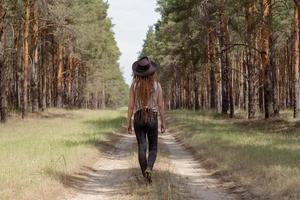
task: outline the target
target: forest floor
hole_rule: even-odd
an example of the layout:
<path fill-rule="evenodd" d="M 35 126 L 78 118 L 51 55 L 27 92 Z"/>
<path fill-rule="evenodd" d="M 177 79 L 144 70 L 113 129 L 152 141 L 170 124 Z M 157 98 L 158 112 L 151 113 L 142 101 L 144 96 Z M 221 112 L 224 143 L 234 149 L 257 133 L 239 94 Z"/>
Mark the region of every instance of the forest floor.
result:
<path fill-rule="evenodd" d="M 149 199 L 155 200 L 206 199 L 210 200 L 229 199 L 237 199 L 236 194 L 231 193 L 221 181 L 211 176 L 211 172 L 204 169 L 194 157 L 191 152 L 187 150 L 170 134 L 160 135 L 159 152 L 153 175 L 153 183 L 149 186 L 142 176 L 139 167 L 137 157 L 137 148 L 135 136 L 126 134 L 124 125 L 126 110 L 110 111 L 90 111 L 86 110 L 72 111 L 53 109 L 42 113 L 30 114 L 24 121 L 15 117 L 11 117 L 8 123 L 0 126 L 0 171 L 0 200 L 51 200 L 55 199 L 64 200 L 126 199 L 135 200 Z"/>
<path fill-rule="evenodd" d="M 0 189 L 0 200 L 48 200 L 52 199 L 65 200 L 114 200 L 118 199 L 127 200 L 165 200 L 198 199 L 209 200 L 256 199 L 293 200 L 299 199 L 300 161 L 300 139 L 298 134 L 300 130 L 299 122 L 280 118 L 272 120 L 245 120 L 243 116 L 239 115 L 234 119 L 228 119 L 216 114 L 205 112 L 177 111 L 169 112 L 167 119 L 168 133 L 159 135 L 159 151 L 153 174 L 153 182 L 150 186 L 143 178 L 138 165 L 136 140 L 134 135 L 128 135 L 124 126 L 126 113 L 124 109 L 116 111 L 89 111 L 83 110 L 77 111 L 51 110 L 44 113 L 30 116 L 24 121 L 19 119 L 11 120 L 6 124 L 0 126 Z M 291 115 L 283 112 L 283 116 Z"/>

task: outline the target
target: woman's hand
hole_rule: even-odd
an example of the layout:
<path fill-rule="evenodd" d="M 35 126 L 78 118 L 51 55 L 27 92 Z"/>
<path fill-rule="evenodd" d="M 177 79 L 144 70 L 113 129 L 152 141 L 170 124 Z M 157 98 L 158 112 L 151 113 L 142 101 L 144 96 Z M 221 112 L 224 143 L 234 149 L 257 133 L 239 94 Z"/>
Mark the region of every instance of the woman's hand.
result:
<path fill-rule="evenodd" d="M 161 133 L 164 134 L 166 130 L 164 123 L 161 123 Z"/>
<path fill-rule="evenodd" d="M 158 82 L 158 97 L 157 101 L 159 114 L 160 114 L 161 124 L 161 132 L 162 134 L 165 133 L 166 129 L 165 127 L 164 110 L 164 103 L 162 91 L 161 85 Z"/>
<path fill-rule="evenodd" d="M 135 101 L 134 100 L 134 82 L 133 82 L 130 88 L 129 96 L 128 109 L 128 114 L 127 118 L 128 120 L 128 124 L 127 128 L 128 134 L 132 134 L 132 116 L 134 108 Z"/>
<path fill-rule="evenodd" d="M 132 123 L 130 123 L 132 122 L 128 123 L 127 129 L 128 133 L 128 134 L 132 134 Z"/>

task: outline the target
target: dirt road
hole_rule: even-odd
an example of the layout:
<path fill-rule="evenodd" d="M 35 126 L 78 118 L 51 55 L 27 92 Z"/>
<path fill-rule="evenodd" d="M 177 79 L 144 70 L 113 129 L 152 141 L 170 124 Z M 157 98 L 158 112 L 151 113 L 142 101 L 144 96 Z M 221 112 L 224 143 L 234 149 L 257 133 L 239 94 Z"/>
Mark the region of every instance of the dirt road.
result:
<path fill-rule="evenodd" d="M 107 152 L 93 167 L 87 167 L 86 172 L 79 174 L 76 180 L 84 180 L 84 184 L 73 184 L 72 191 L 65 194 L 63 200 L 103 200 L 120 199 L 124 200 L 141 199 L 156 199 L 158 197 L 152 198 L 148 197 L 146 192 L 138 198 L 138 193 L 132 195 L 132 187 L 138 187 L 139 190 L 144 187 L 149 192 L 155 186 L 138 183 L 132 185 L 132 175 L 139 176 L 137 161 L 133 163 L 133 156 L 135 156 L 134 160 L 137 160 L 136 155 L 132 153 L 136 150 L 135 141 L 135 136 L 124 135 L 112 151 Z M 205 200 L 232 200 L 238 198 L 233 194 L 229 194 L 222 187 L 218 180 L 214 179 L 205 169 L 201 167 L 201 163 L 195 160 L 192 154 L 176 141 L 171 134 L 166 134 L 160 137 L 160 148 L 164 149 L 170 162 L 167 169 L 170 177 L 170 182 L 167 187 L 173 184 L 176 190 L 180 190 L 175 199 L 189 199 L 194 200 L 198 199 Z M 163 195 L 157 195 L 162 199 L 171 199 L 166 197 L 168 188 L 159 188 Z M 155 167 L 157 171 L 161 170 L 159 160 Z"/>

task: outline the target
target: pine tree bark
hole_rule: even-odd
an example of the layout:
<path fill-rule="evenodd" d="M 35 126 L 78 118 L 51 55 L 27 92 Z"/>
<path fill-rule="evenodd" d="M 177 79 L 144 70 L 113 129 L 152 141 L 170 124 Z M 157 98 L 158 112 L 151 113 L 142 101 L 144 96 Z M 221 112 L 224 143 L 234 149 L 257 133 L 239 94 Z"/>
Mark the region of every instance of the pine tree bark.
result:
<path fill-rule="evenodd" d="M 4 30 L 4 21 L 6 13 L 6 11 L 4 5 L 4 0 L 0 0 L 0 39 L 1 39 L 0 41 L 2 42 L 2 38 Z"/>
<path fill-rule="evenodd" d="M 64 51 L 63 53 L 64 48 L 60 41 L 60 43 L 58 45 L 58 61 L 57 66 L 56 81 L 57 85 L 56 92 L 57 90 L 56 102 L 57 102 L 56 106 L 58 107 L 62 107 L 63 89 L 63 57 Z"/>
<path fill-rule="evenodd" d="M 229 88 L 229 92 L 230 108 L 230 112 L 229 117 L 232 118 L 234 117 L 235 107 L 234 101 L 234 97 L 233 92 L 234 94 L 233 87 L 234 87 L 233 83 L 234 79 L 233 81 L 234 78 L 233 75 L 233 71 L 231 68 L 230 72 L 230 76 L 229 74 L 230 79 Z"/>
<path fill-rule="evenodd" d="M 48 45 L 46 41 L 47 35 L 46 37 L 47 33 L 46 31 L 43 32 L 42 41 L 42 45 L 41 52 L 42 56 L 41 63 L 42 72 L 41 77 L 41 97 L 40 96 L 41 102 L 41 108 L 43 112 L 46 109 L 47 105 L 47 71 L 49 64 L 49 58 L 47 50 Z"/>
<path fill-rule="evenodd" d="M 71 105 L 72 101 L 72 84 L 73 80 L 72 80 L 73 64 L 73 59 L 71 55 L 70 55 L 68 59 L 68 66 L 67 81 L 67 101 L 69 106 Z"/>
<path fill-rule="evenodd" d="M 191 48 L 191 56 L 192 74 L 193 74 L 192 77 L 191 86 L 192 84 L 194 94 L 193 99 L 194 100 L 190 100 L 191 108 L 193 107 L 195 110 L 199 110 L 200 109 L 199 92 L 199 86 L 200 84 L 198 80 L 197 69 L 198 58 L 197 53 L 198 55 L 197 49 L 193 48 Z M 205 80 L 207 80 L 206 78 Z"/>
<path fill-rule="evenodd" d="M 300 83 L 299 62 L 300 42 L 299 43 L 300 35 L 300 0 L 294 0 L 296 5 L 295 8 L 295 17 L 294 21 L 295 25 L 295 39 L 294 46 L 295 44 L 294 51 L 295 52 L 294 59 L 295 59 L 294 64 L 294 74 L 293 78 L 294 82 L 294 95 L 293 99 L 294 103 L 294 118 L 300 118 Z"/>
<path fill-rule="evenodd" d="M 228 52 L 226 42 L 226 36 L 228 33 L 227 23 L 227 19 L 225 15 L 225 0 L 221 0 L 220 4 L 219 19 L 219 27 L 220 25 L 219 33 L 219 37 L 220 49 L 221 53 L 220 54 L 221 66 L 221 70 L 222 90 L 222 114 L 228 114 L 229 106 L 229 81 L 228 56 Z"/>
<path fill-rule="evenodd" d="M 293 33 L 293 38 L 290 42 L 289 49 L 288 53 L 291 55 L 291 60 L 288 68 L 287 69 L 287 77 L 288 83 L 286 96 L 287 96 L 286 100 L 288 105 L 288 108 L 294 108 L 294 101 L 293 103 L 294 95 L 294 78 L 293 80 L 294 70 L 295 66 L 297 66 L 300 64 L 296 65 L 296 61 L 297 62 L 299 63 L 299 59 L 298 62 L 296 58 L 297 54 L 297 47 L 299 43 L 299 39 L 297 39 L 298 35 L 296 32 L 297 30 L 295 24 L 297 24 L 296 20 L 293 24 L 294 34 Z M 295 12 L 295 14 L 298 14 L 298 12 Z M 297 19 L 297 18 L 298 17 L 294 18 Z"/>
<path fill-rule="evenodd" d="M 31 7 L 33 19 L 32 21 L 33 23 L 33 28 L 32 26 L 33 32 L 32 40 L 33 48 L 33 54 L 32 56 L 33 60 L 31 72 L 31 93 L 32 107 L 32 111 L 33 113 L 38 112 L 39 105 L 38 92 L 38 79 L 39 59 L 39 53 L 38 42 L 39 36 L 38 17 L 38 9 L 37 0 L 33 0 L 32 4 L 31 2 Z"/>
<path fill-rule="evenodd" d="M 49 66 L 47 74 L 48 74 L 48 84 L 47 101 L 47 106 L 50 107 L 54 106 L 55 108 L 57 105 L 57 65 L 57 45 L 54 39 L 54 36 L 51 36 L 51 42 L 52 50 L 51 54 L 52 54 L 50 63 L 52 64 Z"/>
<path fill-rule="evenodd" d="M 7 77 L 6 79 L 7 74 L 5 73 L 7 73 L 5 61 L 5 54 L 4 50 L 6 45 L 5 46 L 6 40 L 4 30 L 4 21 L 6 14 L 6 12 L 4 6 L 4 0 L 0 0 L 0 121 L 2 122 L 6 122 L 7 118 Z"/>
<path fill-rule="evenodd" d="M 232 65 L 230 68 L 231 63 L 230 58 L 230 56 L 227 50 L 226 52 L 226 62 L 228 73 L 228 88 L 229 110 L 230 112 L 229 117 L 232 118 L 234 117 L 235 107 L 234 103 L 233 90 L 233 69 Z M 226 29 L 225 36 L 226 46 L 225 44 L 226 49 L 228 49 L 230 41 L 229 34 L 228 26 L 228 22 L 226 22 Z"/>
<path fill-rule="evenodd" d="M 197 79 L 196 72 L 193 78 L 194 92 L 194 106 L 195 110 L 199 110 L 200 108 L 199 93 L 199 84 Z"/>
<path fill-rule="evenodd" d="M 21 96 L 22 112 L 22 118 L 26 118 L 25 117 L 27 113 L 28 99 L 28 91 L 27 93 L 28 87 L 28 78 L 29 58 L 29 40 L 30 12 L 30 0 L 25 0 L 24 9 L 24 13 L 23 32 L 23 44 L 22 63 L 22 76 L 23 74 L 22 81 L 22 92 Z"/>
<path fill-rule="evenodd" d="M 256 18 L 255 20 L 256 11 L 255 0 L 251 0 L 248 4 L 246 8 L 246 12 L 247 32 L 247 45 L 248 45 L 246 58 L 247 72 L 248 78 L 247 82 L 248 96 L 248 118 L 250 119 L 254 118 L 256 114 L 257 94 L 257 67 L 255 64 L 256 57 L 255 59 L 256 53 L 254 49 L 253 51 L 253 44 L 256 44 L 256 37 L 255 30 Z"/>
<path fill-rule="evenodd" d="M 13 19 L 13 29 L 15 34 L 14 35 L 13 49 L 15 49 L 16 50 L 12 52 L 12 58 L 13 78 L 13 101 L 12 103 L 15 108 L 19 109 L 20 107 L 20 76 L 21 56 L 21 52 L 22 42 L 21 37 L 22 33 L 21 26 L 19 22 L 20 21 L 17 16 L 18 16 L 18 9 L 16 4 L 12 8 L 12 12 L 14 16 Z"/>
<path fill-rule="evenodd" d="M 264 72 L 264 98 L 265 118 L 267 119 L 271 117 L 273 112 L 272 99 L 272 81 L 271 77 L 272 75 L 270 57 L 270 51 L 271 29 L 270 30 L 271 23 L 271 10 L 270 6 L 271 0 L 263 0 L 261 1 L 262 11 L 262 19 L 261 40 L 260 42 L 262 54 L 261 52 L 262 65 Z"/>
<path fill-rule="evenodd" d="M 279 60 L 282 57 L 278 56 L 276 57 L 276 51 L 275 46 L 274 35 L 271 31 L 270 42 L 270 60 L 271 72 L 272 90 L 272 99 L 273 115 L 274 117 L 278 117 L 279 115 L 279 88 L 278 71 L 278 65 L 276 62 L 276 58 Z M 271 24 L 270 25 L 271 27 Z"/>
<path fill-rule="evenodd" d="M 215 72 L 216 71 L 215 52 L 215 35 L 212 27 L 210 26 L 208 30 L 208 56 L 209 68 L 210 86 L 210 108 L 213 109 L 217 109 L 217 84 Z"/>
<path fill-rule="evenodd" d="M 247 64 L 248 60 L 248 56 L 246 55 L 248 51 L 248 50 L 245 52 L 243 52 L 242 57 L 243 61 L 242 59 L 242 72 L 244 76 L 243 77 L 242 83 L 243 97 L 243 101 L 242 99 L 243 103 L 241 104 L 243 104 L 243 108 L 246 112 L 248 109 L 248 78 L 249 80 L 248 71 Z"/>

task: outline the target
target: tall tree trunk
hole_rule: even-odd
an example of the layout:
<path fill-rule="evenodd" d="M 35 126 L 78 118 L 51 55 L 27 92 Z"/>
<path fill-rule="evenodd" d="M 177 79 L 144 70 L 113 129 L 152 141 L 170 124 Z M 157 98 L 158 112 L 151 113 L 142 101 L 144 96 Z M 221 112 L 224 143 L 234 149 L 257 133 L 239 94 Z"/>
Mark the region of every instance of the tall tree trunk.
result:
<path fill-rule="evenodd" d="M 0 42 L 2 42 L 2 38 L 4 30 L 4 21 L 6 13 L 6 11 L 4 5 L 4 0 L 0 0 Z"/>
<path fill-rule="evenodd" d="M 244 75 L 243 80 L 243 95 L 244 93 L 243 98 L 243 108 L 245 111 L 249 110 L 248 107 L 249 106 L 248 99 L 249 90 L 248 83 L 249 78 L 248 67 L 248 55 L 245 56 L 243 52 L 243 62 L 242 66 L 243 74 L 246 74 Z M 247 75 L 247 79 L 245 76 L 245 75 Z M 248 118 L 249 116 L 249 111 L 248 113 Z"/>
<path fill-rule="evenodd" d="M 279 89 L 278 70 L 278 63 L 276 63 L 276 51 L 275 47 L 274 34 L 271 33 L 270 40 L 270 61 L 271 71 L 272 77 L 271 75 L 272 87 L 272 99 L 273 115 L 274 117 L 278 117 L 279 115 Z M 278 55 L 277 59 L 279 60 L 281 57 Z"/>
<path fill-rule="evenodd" d="M 232 65 L 231 65 L 230 56 L 228 51 L 226 51 L 226 63 L 228 74 L 228 84 L 227 82 L 228 88 L 228 96 L 230 108 L 229 106 L 230 113 L 229 115 L 231 119 L 232 118 L 234 117 L 234 112 L 235 110 L 234 105 L 233 88 L 233 69 Z M 228 26 L 228 22 L 226 20 L 225 42 L 226 41 L 225 45 L 226 49 L 228 49 L 230 41 L 229 34 Z M 229 67 L 230 65 L 232 66 L 230 67 Z"/>
<path fill-rule="evenodd" d="M 48 77 L 48 89 L 49 91 L 47 100 L 48 102 L 49 107 L 55 106 L 56 108 L 57 104 L 57 48 L 58 50 L 57 45 L 54 39 L 54 36 L 51 36 L 52 53 L 51 60 L 51 66 L 49 66 Z"/>
<path fill-rule="evenodd" d="M 255 0 L 251 0 L 248 4 L 246 10 L 247 33 L 247 46 L 248 44 L 246 59 L 248 79 L 247 83 L 248 83 L 247 87 L 248 91 L 248 117 L 249 119 L 254 118 L 256 113 L 257 95 L 257 67 L 255 62 L 256 58 L 255 59 L 256 53 L 254 49 L 253 50 L 253 45 L 256 44 L 256 36 L 255 31 L 256 17 L 255 19 L 256 11 Z"/>
<path fill-rule="evenodd" d="M 262 9 L 262 20 L 261 39 L 260 43 L 261 47 L 262 53 L 261 52 L 262 65 L 264 72 L 264 98 L 265 114 L 265 118 L 269 118 L 272 114 L 273 113 L 272 98 L 272 83 L 271 74 L 270 51 L 271 30 L 270 25 L 271 27 L 271 10 L 270 6 L 271 0 L 263 0 L 261 1 Z"/>
<path fill-rule="evenodd" d="M 29 58 L 29 37 L 30 17 L 30 0 L 25 0 L 24 9 L 24 14 L 23 33 L 23 44 L 22 63 L 22 75 L 23 73 L 22 82 L 22 93 L 21 97 L 22 111 L 22 118 L 26 118 L 25 117 L 27 113 L 28 99 L 28 78 Z"/>
<path fill-rule="evenodd" d="M 212 27 L 210 25 L 208 32 L 208 56 L 209 68 L 210 86 L 210 108 L 213 109 L 217 109 L 217 82 L 215 73 L 216 69 L 215 54 L 215 35 Z"/>
<path fill-rule="evenodd" d="M 192 107 L 196 110 L 198 110 L 200 109 L 199 94 L 199 84 L 197 72 L 197 68 L 198 58 L 197 53 L 198 55 L 197 49 L 193 48 L 192 47 L 190 51 L 191 61 L 191 65 L 193 74 L 191 84 L 193 88 L 194 96 L 193 100 L 192 102 L 190 98 L 190 103 L 191 105 L 190 110 Z M 205 80 L 207 80 L 206 78 Z"/>
<path fill-rule="evenodd" d="M 45 30 L 43 33 L 42 42 L 41 55 L 42 53 L 41 66 L 42 70 L 41 79 L 42 77 L 41 84 L 41 98 L 40 96 L 41 102 L 41 109 L 44 111 L 46 109 L 47 105 L 46 96 L 47 98 L 47 71 L 49 64 L 49 56 L 47 50 L 48 45 L 46 41 L 46 36 L 47 32 Z"/>
<path fill-rule="evenodd" d="M 235 107 L 234 101 L 233 88 L 234 87 L 233 82 L 234 81 L 233 78 L 234 80 L 233 73 L 233 69 L 231 69 L 230 72 L 230 79 L 229 88 L 229 92 L 230 108 L 230 115 L 229 113 L 230 118 L 233 118 L 234 117 Z"/>
<path fill-rule="evenodd" d="M 22 32 L 18 17 L 17 19 L 18 12 L 17 5 L 14 5 L 12 9 L 15 16 L 13 18 L 13 29 L 15 34 L 14 35 L 14 41 L 13 48 L 16 50 L 12 52 L 13 77 L 13 82 L 14 80 L 13 87 L 13 106 L 18 109 L 20 108 L 20 74 L 21 56 L 22 40 L 21 38 Z"/>
<path fill-rule="evenodd" d="M 6 45 L 4 44 L 6 39 L 5 37 L 4 28 L 4 21 L 6 13 L 4 6 L 4 0 L 0 0 L 0 121 L 2 122 L 6 122 L 7 118 L 7 73 L 5 61 L 5 54 L 4 50 Z"/>
<path fill-rule="evenodd" d="M 62 107 L 63 88 L 63 66 L 64 68 L 63 61 L 63 56 L 64 52 L 63 51 L 64 48 L 60 41 L 60 43 L 58 45 L 58 58 L 57 69 L 56 80 L 57 86 L 56 91 L 57 89 L 56 103 L 57 101 L 56 106 L 58 107 Z"/>
<path fill-rule="evenodd" d="M 39 32 L 38 21 L 38 9 L 37 0 L 34 0 L 32 3 L 32 14 L 33 18 L 32 23 L 33 21 L 33 28 L 32 26 L 33 32 L 32 40 L 33 48 L 33 57 L 32 55 L 33 60 L 31 74 L 31 92 L 32 108 L 32 112 L 38 112 L 39 104 L 38 106 L 39 101 L 38 96 L 38 72 L 39 66 L 38 68 L 39 62 L 39 57 L 38 52 L 39 54 L 38 43 L 38 39 L 39 35 L 38 30 Z"/>
<path fill-rule="evenodd" d="M 72 84 L 73 80 L 72 80 L 73 64 L 73 58 L 70 54 L 68 61 L 68 66 L 67 81 L 67 101 L 69 106 L 71 105 L 72 101 Z"/>
<path fill-rule="evenodd" d="M 221 55 L 220 54 L 221 60 L 221 65 L 222 93 L 222 114 L 228 114 L 229 106 L 229 82 L 228 55 L 228 51 L 226 43 L 226 37 L 228 33 L 227 23 L 227 19 L 225 15 L 225 0 L 221 0 L 219 15 L 219 27 L 220 25 L 219 39 Z"/>
<path fill-rule="evenodd" d="M 299 43 L 300 35 L 300 0 L 295 0 L 296 7 L 295 8 L 295 32 L 295 48 L 294 75 L 294 99 L 293 97 L 294 103 L 294 118 L 300 118 L 300 83 L 299 63 L 300 41 Z"/>
<path fill-rule="evenodd" d="M 195 74 L 193 78 L 194 92 L 194 106 L 195 110 L 199 110 L 200 109 L 199 94 L 199 85 L 196 74 L 194 71 Z"/>
<path fill-rule="evenodd" d="M 293 24 L 294 29 L 293 40 L 292 38 L 289 45 L 289 49 L 288 53 L 292 55 L 290 61 L 289 68 L 288 66 L 287 71 L 288 83 L 287 92 L 286 97 L 287 95 L 286 101 L 287 99 L 288 108 L 294 108 L 294 101 L 293 103 L 294 96 L 294 92 L 293 94 L 294 88 L 294 81 L 293 77 L 294 73 L 294 67 L 299 65 L 299 59 L 297 62 L 296 56 L 298 55 L 297 52 L 298 52 L 297 47 L 299 43 L 298 34 L 296 34 L 296 32 L 298 29 L 299 28 L 294 25 L 298 22 L 295 21 Z M 298 14 L 298 12 L 295 12 L 295 14 Z M 298 65 L 295 63 L 298 62 Z M 295 19 L 299 20 L 297 18 L 297 17 Z"/>

